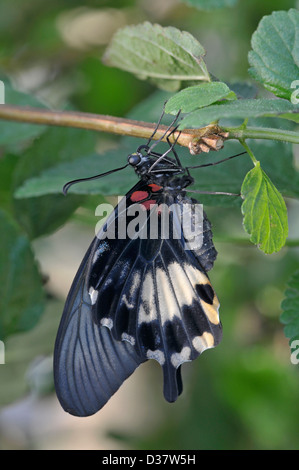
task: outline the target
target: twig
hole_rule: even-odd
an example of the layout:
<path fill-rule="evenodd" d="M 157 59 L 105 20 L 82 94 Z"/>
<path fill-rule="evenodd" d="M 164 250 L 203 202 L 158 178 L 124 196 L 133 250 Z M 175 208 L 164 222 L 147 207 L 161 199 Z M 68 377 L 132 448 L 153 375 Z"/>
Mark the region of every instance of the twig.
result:
<path fill-rule="evenodd" d="M 111 116 L 88 113 L 68 111 L 56 111 L 40 108 L 22 107 L 4 104 L 0 106 L 0 120 L 7 120 L 45 125 L 71 127 L 106 132 L 121 135 L 127 135 L 140 138 L 149 139 L 155 128 L 155 123 L 151 123 L 122 118 Z M 177 143 L 182 146 L 189 148 L 191 154 L 197 154 L 203 151 L 218 150 L 222 147 L 225 139 L 245 140 L 250 138 L 255 139 L 277 140 L 299 144 L 299 133 L 282 129 L 268 128 L 242 127 L 243 128 L 221 128 L 214 123 L 199 129 L 185 129 L 181 131 L 178 138 L 178 131 L 170 135 L 169 140 L 173 143 L 177 138 Z M 160 140 L 167 127 L 161 125 L 154 136 L 153 140 Z M 166 142 L 166 136 L 161 140 Z"/>
<path fill-rule="evenodd" d="M 27 107 L 21 107 L 10 105 L 0 105 L 0 119 L 20 122 L 33 123 L 41 125 L 62 126 L 71 127 L 106 132 L 122 135 L 127 135 L 140 138 L 149 139 L 155 128 L 155 124 L 146 122 L 104 115 L 98 115 L 89 113 L 66 111 L 55 111 L 51 110 Z M 169 140 L 174 141 L 178 138 L 177 143 L 182 146 L 190 147 L 191 142 L 195 139 L 199 139 L 206 135 L 212 134 L 219 129 L 217 126 L 213 125 L 198 129 L 188 129 L 181 131 L 180 136 L 177 131 L 170 135 Z M 154 136 L 154 140 L 159 140 L 168 127 L 161 125 Z M 166 135 L 161 141 L 166 141 Z"/>

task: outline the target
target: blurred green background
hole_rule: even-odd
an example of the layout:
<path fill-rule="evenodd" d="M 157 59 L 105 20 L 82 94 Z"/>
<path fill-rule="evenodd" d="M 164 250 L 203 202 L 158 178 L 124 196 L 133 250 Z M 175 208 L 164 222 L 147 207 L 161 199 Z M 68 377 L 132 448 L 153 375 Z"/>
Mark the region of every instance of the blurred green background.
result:
<path fill-rule="evenodd" d="M 212 223 L 218 257 L 210 277 L 220 300 L 224 335 L 222 343 L 214 350 L 208 351 L 194 363 L 183 365 L 185 391 L 176 403 L 171 405 L 163 401 L 161 369 L 157 364 L 148 363 L 140 368 L 98 414 L 90 418 L 73 418 L 62 411 L 53 392 L 51 357 L 56 333 L 66 294 L 80 261 L 93 235 L 94 211 L 99 199 L 92 197 L 84 199 L 70 222 L 51 235 L 34 238 L 33 248 L 45 281 L 44 288 L 47 295 L 45 311 L 36 327 L 28 332 L 10 336 L 5 343 L 5 365 L 0 365 L 0 448 L 9 449 L 299 449 L 299 385 L 298 368 L 291 363 L 289 346 L 279 319 L 286 282 L 298 266 L 299 249 L 286 247 L 276 255 L 266 256 L 248 243 L 243 243 L 242 218 L 238 207 L 207 207 L 206 211 Z M 68 108 L 88 112 L 124 116 L 133 112 L 135 106 L 155 92 L 155 87 L 125 72 L 104 66 L 101 57 L 114 32 L 125 25 L 148 21 L 189 31 L 201 42 L 207 51 L 206 62 L 211 73 L 224 81 L 249 80 L 247 54 L 250 49 L 250 38 L 262 17 L 276 10 L 286 10 L 296 6 L 296 2 L 286 0 L 262 1 L 258 0 L 240 1 L 230 8 L 201 11 L 177 0 L 139 0 L 83 1 L 0 0 L 0 74 L 9 77 L 15 87 L 34 95 L 54 109 Z M 290 237 L 298 238 L 298 203 L 289 199 Z M 120 138 L 110 135 L 98 135 L 98 145 L 101 150 L 113 147 Z M 152 120 L 152 115 L 144 115 L 144 121 Z M 132 152 L 136 148 L 132 138 Z"/>

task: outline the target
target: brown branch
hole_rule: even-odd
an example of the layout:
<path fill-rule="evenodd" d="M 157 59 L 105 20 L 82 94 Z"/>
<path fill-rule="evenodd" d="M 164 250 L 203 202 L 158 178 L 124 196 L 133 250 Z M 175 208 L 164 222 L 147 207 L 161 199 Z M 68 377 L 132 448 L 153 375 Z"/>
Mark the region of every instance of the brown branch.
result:
<path fill-rule="evenodd" d="M 21 107 L 10 105 L 0 105 L 0 119 L 44 125 L 73 127 L 78 128 L 106 132 L 121 135 L 127 135 L 146 139 L 150 138 L 155 128 L 155 124 L 146 122 L 104 115 L 100 115 L 88 113 L 67 111 L 55 111 L 51 110 L 27 107 Z M 190 153 L 195 154 L 212 150 L 218 150 L 222 148 L 224 139 L 227 138 L 228 134 L 222 133 L 220 128 L 216 125 L 210 125 L 200 129 L 186 129 L 181 132 L 178 138 L 177 143 L 190 149 Z M 160 125 L 152 140 L 159 140 L 163 135 L 168 127 Z M 169 139 L 172 143 L 178 136 L 178 131 L 171 134 Z M 161 141 L 166 141 L 165 135 Z"/>

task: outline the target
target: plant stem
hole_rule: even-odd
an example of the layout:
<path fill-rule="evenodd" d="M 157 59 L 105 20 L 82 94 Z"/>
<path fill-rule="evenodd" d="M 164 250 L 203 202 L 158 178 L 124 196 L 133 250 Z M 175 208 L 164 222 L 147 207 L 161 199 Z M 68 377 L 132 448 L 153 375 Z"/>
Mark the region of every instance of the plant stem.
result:
<path fill-rule="evenodd" d="M 151 137 L 155 128 L 155 124 L 118 117 L 79 112 L 65 111 L 55 111 L 51 110 L 27 107 L 21 107 L 9 105 L 0 105 L 0 120 L 7 120 L 45 125 L 71 127 L 106 132 L 121 135 L 126 135 L 148 139 Z M 212 125 L 199 129 L 188 129 L 181 131 L 177 141 L 178 145 L 188 147 L 194 138 L 199 138 L 203 136 L 207 133 L 212 133 L 214 129 L 220 130 L 216 125 Z M 152 139 L 165 141 L 168 134 L 163 137 L 163 135 L 167 129 L 167 126 L 160 125 Z M 169 136 L 169 141 L 174 142 L 179 134 L 178 130 Z"/>
<path fill-rule="evenodd" d="M 241 128 L 233 128 L 227 127 L 225 128 L 221 128 L 225 131 L 229 132 L 229 139 L 259 139 L 276 140 L 299 144 L 299 133 L 297 132 L 286 130 L 274 128 L 251 127 Z"/>
<path fill-rule="evenodd" d="M 245 140 L 241 139 L 240 138 L 240 142 L 243 146 L 247 152 L 251 159 L 255 166 L 258 162 L 249 146 L 246 144 Z"/>

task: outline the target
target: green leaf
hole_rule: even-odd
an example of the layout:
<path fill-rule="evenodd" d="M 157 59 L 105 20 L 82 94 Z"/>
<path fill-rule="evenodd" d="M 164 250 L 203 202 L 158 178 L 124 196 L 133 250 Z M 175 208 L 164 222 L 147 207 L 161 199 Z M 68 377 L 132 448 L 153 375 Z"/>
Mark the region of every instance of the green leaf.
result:
<path fill-rule="evenodd" d="M 17 186 L 23 181 L 29 177 L 36 175 L 47 168 L 50 168 L 62 162 L 67 162 L 72 161 L 82 156 L 93 152 L 96 145 L 96 132 L 68 127 L 49 127 L 45 133 L 34 141 L 31 146 L 27 148 L 22 157 L 15 176 L 15 186 Z"/>
<path fill-rule="evenodd" d="M 288 113 L 284 114 L 281 114 L 280 117 L 281 118 L 289 120 L 294 122 L 299 123 L 299 113 Z"/>
<path fill-rule="evenodd" d="M 156 90 L 147 97 L 148 98 L 143 99 L 140 103 L 134 106 L 132 110 L 131 109 L 129 113 L 125 116 L 130 119 L 146 121 L 151 122 L 157 122 L 161 113 L 163 108 L 163 104 L 173 96 L 173 93 L 162 90 Z M 172 122 L 173 118 L 171 115 L 165 115 L 163 119 L 163 123 L 168 125 Z"/>
<path fill-rule="evenodd" d="M 268 254 L 279 251 L 284 246 L 288 233 L 287 209 L 284 200 L 279 192 L 266 174 L 261 168 L 259 161 L 254 168 L 248 172 L 243 182 L 241 190 L 242 197 L 244 201 L 242 205 L 242 212 L 244 216 L 243 222 L 245 230 L 251 235 L 250 239 L 254 244 L 258 245 L 261 250 Z"/>
<path fill-rule="evenodd" d="M 208 10 L 206 11 L 217 9 L 228 7 L 232 7 L 235 6 L 238 0 L 180 0 L 200 10 Z"/>
<path fill-rule="evenodd" d="M 0 224 L 1 226 L 0 239 L 1 248 L 0 253 L 0 338 L 2 339 L 13 333 L 27 330 L 31 328 L 36 324 L 42 313 L 44 308 L 43 291 L 39 274 L 29 242 L 27 238 L 21 231 L 12 218 L 5 212 L 0 210 Z"/>
<path fill-rule="evenodd" d="M 105 153 L 105 155 L 95 154 L 83 157 L 72 162 L 63 163 L 43 172 L 37 177 L 26 180 L 22 186 L 18 188 L 15 194 L 16 198 L 24 198 L 42 196 L 48 194 L 60 194 L 63 186 L 66 182 L 71 180 L 88 177 L 108 171 L 115 168 L 123 166 L 127 155 L 131 152 L 122 145 L 121 149 L 115 149 Z M 73 194 L 89 195 L 102 193 L 106 195 L 114 195 L 123 194 L 127 192 L 130 186 L 136 183 L 136 175 L 129 167 L 127 170 L 123 170 L 121 178 L 118 172 L 117 172 L 98 180 L 85 182 L 72 186 L 68 192 L 68 195 Z M 132 146 L 133 150 L 136 147 Z"/>
<path fill-rule="evenodd" d="M 285 298 L 281 305 L 283 312 L 280 317 L 281 322 L 286 325 L 284 329 L 285 336 L 290 339 L 290 345 L 295 339 L 299 340 L 299 271 L 296 271 L 287 283 L 288 287 L 285 292 Z"/>
<path fill-rule="evenodd" d="M 187 115 L 180 123 L 179 129 L 192 128 L 199 128 L 209 124 L 214 121 L 226 118 L 226 119 L 239 118 L 245 119 L 248 118 L 254 118 L 262 116 L 277 116 L 299 112 L 299 107 L 285 100 L 279 99 L 241 99 L 230 102 L 224 102 L 219 104 L 215 104 L 205 108 L 194 111 Z"/>
<path fill-rule="evenodd" d="M 45 131 L 46 126 L 33 124 L 22 123 L 18 123 L 10 121 L 0 120 L 0 145 L 7 145 L 14 147 L 18 143 L 37 137 Z M 25 107 L 27 106 L 43 108 L 46 107 L 33 96 L 16 90 L 7 82 L 4 82 L 5 88 L 5 104 Z"/>
<path fill-rule="evenodd" d="M 251 67 L 249 71 L 252 76 L 263 84 L 265 88 L 275 94 L 276 96 L 290 100 L 294 89 L 291 88 L 293 81 L 298 80 L 299 74 L 299 14 L 298 10 L 292 9 L 287 12 L 283 11 L 276 11 L 262 19 L 252 37 L 252 51 L 249 52 L 248 57 Z"/>
<path fill-rule="evenodd" d="M 29 331 L 10 336 L 5 341 L 5 358 L 6 366 L 0 366 L 0 373 L 1 386 L 0 391 L 0 405 L 1 407 L 17 401 L 29 395 L 30 391 L 28 386 L 30 383 L 31 367 L 40 366 L 47 360 L 47 365 L 52 362 L 53 348 L 63 306 L 62 302 L 49 298 L 46 304 L 45 310 L 37 325 Z M 53 371 L 51 371 L 52 379 L 53 382 Z"/>
<path fill-rule="evenodd" d="M 176 114 L 181 110 L 182 113 L 189 113 L 197 109 L 205 107 L 223 99 L 232 100 L 236 99 L 235 93 L 229 89 L 229 88 L 225 83 L 219 82 L 211 82 L 207 83 L 204 83 L 183 89 L 168 100 L 165 107 L 165 113 Z"/>
<path fill-rule="evenodd" d="M 232 91 L 236 94 L 238 99 L 254 99 L 257 97 L 258 93 L 258 89 L 256 85 L 255 84 L 244 81 L 231 81 L 233 82 L 228 82 L 228 85 Z"/>
<path fill-rule="evenodd" d="M 276 187 L 286 197 L 299 197 L 299 174 L 294 167 L 292 145 L 276 141 L 250 141 L 250 147 L 261 162 L 263 168 L 269 176 Z M 252 167 L 251 159 L 246 155 L 242 155 L 237 158 L 228 161 L 218 165 L 192 170 L 192 175 L 195 180 L 192 189 L 203 191 L 228 192 L 240 194 L 242 182 Z M 184 165 L 193 165 L 219 161 L 224 158 L 240 153 L 242 149 L 241 145 L 229 140 L 221 152 L 215 152 L 208 154 L 202 154 L 192 157 L 184 151 L 183 154 L 185 158 L 184 161 L 181 156 L 182 151 L 179 154 Z M 241 197 L 235 197 L 212 195 L 202 195 L 194 196 L 199 199 L 202 203 L 210 206 L 218 205 L 224 207 L 240 206 L 242 201 Z"/>
<path fill-rule="evenodd" d="M 31 240 L 46 235 L 51 234 L 64 224 L 74 212 L 82 202 L 82 196 L 71 195 L 67 198 L 62 194 L 57 194 L 53 195 L 46 195 L 36 198 L 37 197 L 14 201 L 18 217 L 18 221 L 28 236 Z"/>
<path fill-rule="evenodd" d="M 95 133 L 81 129 L 65 128 L 49 128 L 40 138 L 36 139 L 30 147 L 25 152 L 16 168 L 14 176 L 14 211 L 19 222 L 26 231 L 30 238 L 35 238 L 41 235 L 51 233 L 64 223 L 79 205 L 81 201 L 81 197 L 72 195 L 66 199 L 62 193 L 62 188 L 67 180 L 63 175 L 59 181 L 61 185 L 56 187 L 56 191 L 51 191 L 52 180 L 45 182 L 50 188 L 34 195 L 20 192 L 20 197 L 18 188 L 21 188 L 33 179 L 37 177 L 46 169 L 56 166 L 61 162 L 70 162 L 94 150 L 96 140 Z M 44 196 L 37 198 L 32 196 L 38 196 Z"/>
<path fill-rule="evenodd" d="M 3 157 L 0 160 L 0 199 L 1 203 L 0 204 L 1 208 L 6 210 L 8 212 L 12 212 L 12 192 L 11 183 L 16 166 L 18 163 L 19 157 L 15 155 L 11 154 L 1 156 Z"/>
<path fill-rule="evenodd" d="M 190 80 L 210 81 L 210 77 L 203 59 L 205 51 L 201 45 L 190 33 L 179 30 L 173 27 L 163 27 L 157 24 L 146 23 L 132 26 L 128 26 L 118 31 L 114 36 L 104 55 L 103 60 L 106 65 L 116 67 L 130 72 L 142 79 L 149 79 L 153 82 L 160 88 L 171 91 L 175 91 L 179 88 L 181 81 Z"/>

